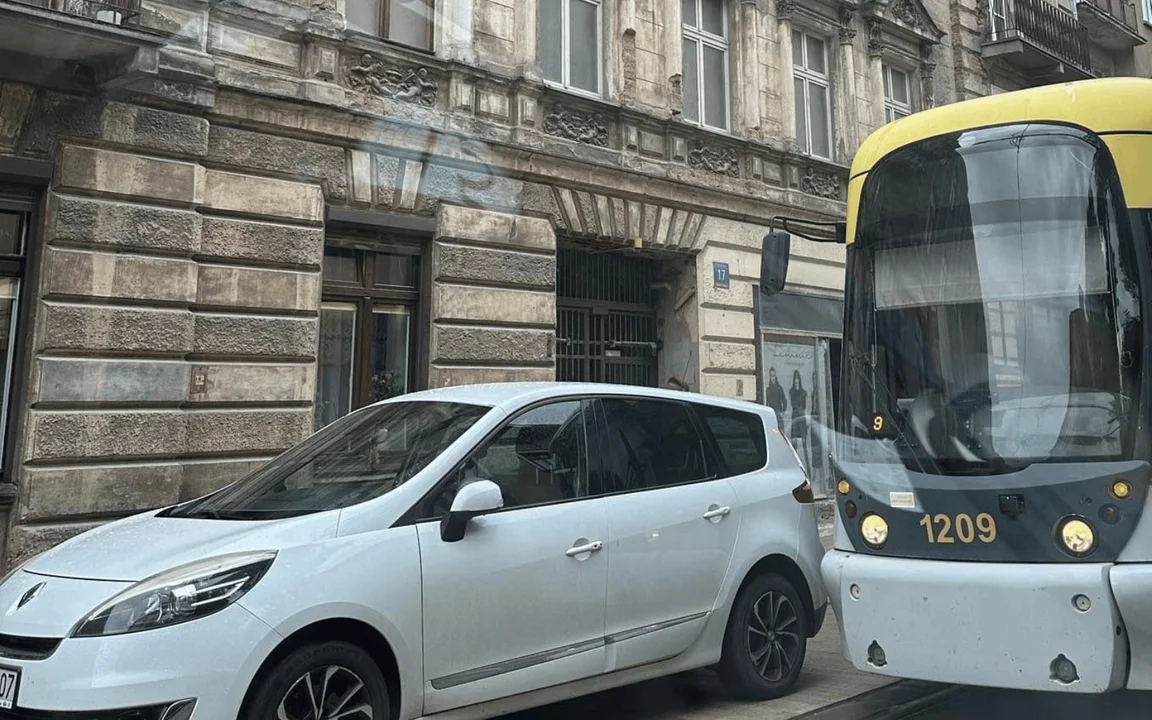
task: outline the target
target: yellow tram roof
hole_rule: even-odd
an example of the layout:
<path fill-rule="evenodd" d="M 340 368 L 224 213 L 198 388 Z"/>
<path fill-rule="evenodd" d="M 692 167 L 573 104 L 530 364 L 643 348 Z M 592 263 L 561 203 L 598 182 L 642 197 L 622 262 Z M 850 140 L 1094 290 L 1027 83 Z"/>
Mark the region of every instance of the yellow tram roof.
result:
<path fill-rule="evenodd" d="M 1152 132 L 1152 79 L 1132 78 L 1106 78 L 1044 86 L 955 103 L 915 113 L 883 127 L 871 134 L 860 146 L 851 168 L 851 177 L 866 173 L 881 159 L 894 150 L 914 142 L 953 132 L 1015 122 L 1040 121 L 1059 122 L 1078 125 L 1096 133 L 1113 132 Z"/>

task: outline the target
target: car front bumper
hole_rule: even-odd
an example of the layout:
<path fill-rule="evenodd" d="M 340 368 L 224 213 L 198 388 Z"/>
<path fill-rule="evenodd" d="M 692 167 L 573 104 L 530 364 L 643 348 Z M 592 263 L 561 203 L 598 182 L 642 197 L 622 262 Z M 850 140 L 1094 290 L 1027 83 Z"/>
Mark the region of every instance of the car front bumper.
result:
<path fill-rule="evenodd" d="M 250 683 L 260 665 L 282 638 L 242 606 L 234 604 L 215 614 L 178 625 L 136 633 L 96 638 L 65 638 L 49 656 L 41 660 L 21 660 L 0 656 L 0 667 L 20 669 L 21 674 L 14 711 L 0 711 L 0 718 L 91 718 L 118 720 L 128 709 L 165 707 L 182 700 L 196 700 L 192 720 L 222 720 L 236 717 Z M 168 720 L 186 720 L 176 714 Z"/>

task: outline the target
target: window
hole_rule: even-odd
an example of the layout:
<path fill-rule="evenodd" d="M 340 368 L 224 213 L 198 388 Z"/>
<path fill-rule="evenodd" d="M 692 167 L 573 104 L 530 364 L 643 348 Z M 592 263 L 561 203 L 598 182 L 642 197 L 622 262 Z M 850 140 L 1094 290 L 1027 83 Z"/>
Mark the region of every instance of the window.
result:
<path fill-rule="evenodd" d="M 602 7 L 599 0 L 541 0 L 539 7 L 539 53 L 545 79 L 569 89 L 597 95 L 601 95 L 602 59 Z"/>
<path fill-rule="evenodd" d="M 702 441 L 688 407 L 681 403 L 666 401 L 622 399 L 602 400 L 605 417 L 605 445 L 602 460 L 606 489 L 613 492 L 642 490 L 703 480 L 709 478 Z"/>
<path fill-rule="evenodd" d="M 992 40 L 1002 40 L 1006 38 L 1009 27 L 1008 18 L 1008 8 L 1009 0 L 988 0 L 989 4 L 989 17 L 991 29 L 991 36 Z"/>
<path fill-rule="evenodd" d="M 883 67 L 885 104 L 884 109 L 886 123 L 894 121 L 902 117 L 906 117 L 912 113 L 910 88 L 908 74 L 885 64 Z"/>
<path fill-rule="evenodd" d="M 9 193 L 4 186 L 0 184 L 0 381 L 3 393 L 0 397 L 0 473 L 4 470 L 3 462 L 10 409 L 9 405 L 12 389 L 12 378 L 15 356 L 18 304 L 28 242 L 28 235 L 31 222 L 31 197 L 13 187 Z"/>
<path fill-rule="evenodd" d="M 432 49 L 433 0 L 346 0 L 346 21 L 349 29 L 378 36 L 404 45 L 428 50 Z"/>
<path fill-rule="evenodd" d="M 1144 21 L 1152 26 L 1152 0 L 1142 0 L 1142 4 Z"/>
<path fill-rule="evenodd" d="M 829 80 L 826 41 L 794 29 L 792 47 L 794 68 L 796 135 L 801 151 L 823 158 L 831 158 L 831 130 L 829 91 Z"/>
<path fill-rule="evenodd" d="M 683 42 L 683 91 L 684 117 L 687 121 L 722 130 L 728 130 L 729 96 L 728 49 L 729 45 L 726 6 L 724 0 L 682 0 Z"/>
<path fill-rule="evenodd" d="M 500 431 L 466 461 L 456 477 L 440 492 L 425 515 L 431 518 L 441 517 L 450 510 L 452 501 L 460 486 L 479 480 L 488 480 L 498 485 L 503 493 L 504 509 L 551 503 L 590 496 L 587 450 L 586 402 L 574 400 L 545 405 L 527 411 L 514 418 Z"/>
<path fill-rule="evenodd" d="M 336 240 L 325 249 L 323 276 L 323 301 L 321 306 L 315 415 L 316 426 L 321 427 L 362 406 L 408 392 L 412 384 L 414 363 L 412 319 L 416 301 L 420 259 L 417 248 L 401 246 L 368 250 L 345 241 Z"/>
<path fill-rule="evenodd" d="M 440 402 L 397 402 L 366 409 L 334 422 L 242 480 L 220 491 L 168 512 L 175 517 L 204 517 L 223 520 L 271 520 L 349 507 L 386 494 L 407 482 L 449 447 L 492 408 L 467 404 Z"/>
<path fill-rule="evenodd" d="M 722 467 L 721 477 L 740 475 L 761 470 L 767 463 L 767 451 L 764 425 L 760 417 L 754 414 L 705 405 L 696 405 L 696 412 L 710 432 L 719 450 Z"/>

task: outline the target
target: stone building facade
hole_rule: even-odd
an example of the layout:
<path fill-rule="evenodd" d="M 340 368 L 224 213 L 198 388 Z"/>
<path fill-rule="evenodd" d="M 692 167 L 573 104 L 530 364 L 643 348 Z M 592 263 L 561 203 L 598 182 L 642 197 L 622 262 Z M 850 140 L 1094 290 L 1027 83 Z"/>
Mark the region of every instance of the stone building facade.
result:
<path fill-rule="evenodd" d="M 419 388 L 487 381 L 573 379 L 645 382 L 746 399 L 757 397 L 757 347 L 809 386 L 811 407 L 833 407 L 844 249 L 796 240 L 788 291 L 761 308 L 764 336 L 752 311 L 760 242 L 773 216 L 840 219 L 850 158 L 861 138 L 887 121 L 929 106 L 995 90 L 997 58 L 987 57 L 976 0 L 436 0 L 0 0 L 0 309 L 4 379 L 0 496 L 6 561 L 18 561 L 102 521 L 196 496 L 238 478 L 324 423 L 373 399 Z M 1109 73 L 1128 69 L 1114 52 Z"/>

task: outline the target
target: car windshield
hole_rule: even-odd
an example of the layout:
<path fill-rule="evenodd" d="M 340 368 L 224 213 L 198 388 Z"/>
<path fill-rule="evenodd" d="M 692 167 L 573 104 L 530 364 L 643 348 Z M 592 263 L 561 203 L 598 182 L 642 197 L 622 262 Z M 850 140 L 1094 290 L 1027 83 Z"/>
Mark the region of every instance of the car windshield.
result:
<path fill-rule="evenodd" d="M 491 409 L 483 406 L 442 402 L 394 402 L 362 409 L 326 427 L 244 479 L 215 493 L 167 512 L 171 517 L 251 520 L 277 519 L 347 507 L 386 494 L 411 479 Z"/>
<path fill-rule="evenodd" d="M 847 343 L 845 431 L 858 437 L 886 428 L 892 454 L 911 469 L 942 474 L 1005 472 L 1037 461 L 1119 460 L 1130 452 L 1130 399 L 1137 396 L 1141 325 L 1132 241 L 1123 215 L 1115 172 L 1106 149 L 1082 131 L 1059 126 L 1021 125 L 948 135 L 903 149 L 881 163 L 865 184 L 860 229 L 852 252 Z"/>

